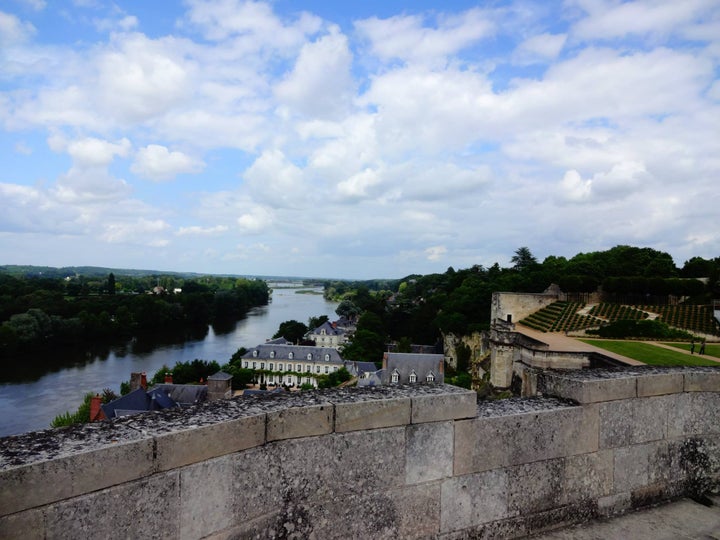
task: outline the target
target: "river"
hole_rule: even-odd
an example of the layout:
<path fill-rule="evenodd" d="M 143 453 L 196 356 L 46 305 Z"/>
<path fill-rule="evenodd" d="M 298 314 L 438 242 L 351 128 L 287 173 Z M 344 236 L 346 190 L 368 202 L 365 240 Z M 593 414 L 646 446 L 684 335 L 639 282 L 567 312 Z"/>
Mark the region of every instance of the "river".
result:
<path fill-rule="evenodd" d="M 321 294 L 321 289 L 280 288 L 292 285 L 287 283 L 268 283 L 273 289 L 271 304 L 252 309 L 245 318 L 237 322 L 229 331 L 218 334 L 210 327 L 205 339 L 155 347 L 143 346 L 140 352 L 133 342 L 120 347 L 111 347 L 107 353 L 96 355 L 81 352 L 70 362 L 63 362 L 65 367 L 46 373 L 31 381 L 0 383 L 0 436 L 4 436 L 48 428 L 54 417 L 67 411 L 75 411 L 88 391 L 101 391 L 107 387 L 119 394 L 120 382 L 129 380 L 131 372 L 147 372 L 149 377 L 164 365 L 172 367 L 177 361 L 190 361 L 194 359 L 215 360 L 224 365 L 240 347 L 250 348 L 270 338 L 277 330 L 281 322 L 294 319 L 307 324 L 308 317 L 326 315 L 334 321 L 337 303 L 326 301 Z M 311 290 L 314 294 L 298 292 Z"/>

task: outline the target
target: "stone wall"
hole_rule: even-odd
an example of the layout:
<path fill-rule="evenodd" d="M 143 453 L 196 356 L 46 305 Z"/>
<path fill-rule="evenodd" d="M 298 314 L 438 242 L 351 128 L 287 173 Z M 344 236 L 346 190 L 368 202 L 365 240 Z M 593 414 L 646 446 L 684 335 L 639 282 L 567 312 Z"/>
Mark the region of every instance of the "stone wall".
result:
<path fill-rule="evenodd" d="M 559 300 L 558 294 L 552 293 L 538 293 L 536 294 L 528 293 L 495 292 L 492 296 L 491 307 L 491 321 L 498 319 L 508 322 L 508 315 L 511 319 L 509 322 L 515 323 L 535 312 Z"/>
<path fill-rule="evenodd" d="M 146 537 L 151 538 L 418 538 L 517 537 L 569 523 L 617 513 L 683 494 L 699 495 L 717 486 L 720 473 L 720 369 L 635 369 L 537 372 L 537 387 L 547 396 L 476 403 L 474 393 L 446 385 L 348 389 L 211 402 L 184 412 L 166 411 L 76 428 L 51 430 L 0 439 L 0 538 Z"/>

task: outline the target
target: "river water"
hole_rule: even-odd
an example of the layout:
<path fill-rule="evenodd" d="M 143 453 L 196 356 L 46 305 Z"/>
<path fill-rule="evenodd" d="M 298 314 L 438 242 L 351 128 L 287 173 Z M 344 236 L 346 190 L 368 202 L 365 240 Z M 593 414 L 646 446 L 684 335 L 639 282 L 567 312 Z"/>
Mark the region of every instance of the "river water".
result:
<path fill-rule="evenodd" d="M 273 290 L 271 304 L 253 309 L 230 330 L 217 335 L 211 326 L 205 339 L 155 347 L 143 346 L 141 352 L 132 342 L 122 347 L 115 347 L 98 356 L 81 351 L 76 359 L 57 370 L 45 373 L 34 381 L 0 383 L 0 436 L 4 436 L 48 428 L 54 417 L 67 411 L 75 412 L 85 393 L 109 388 L 119 394 L 120 382 L 129 380 L 131 372 L 147 372 L 149 377 L 164 365 L 172 367 L 177 361 L 214 360 L 223 365 L 241 347 L 250 348 L 270 338 L 277 330 L 281 322 L 293 319 L 307 324 L 308 317 L 326 315 L 334 321 L 337 303 L 327 301 L 323 298 L 321 289 L 277 288 L 288 287 L 288 283 L 269 283 Z M 312 290 L 315 294 L 301 294 L 297 290 Z"/>

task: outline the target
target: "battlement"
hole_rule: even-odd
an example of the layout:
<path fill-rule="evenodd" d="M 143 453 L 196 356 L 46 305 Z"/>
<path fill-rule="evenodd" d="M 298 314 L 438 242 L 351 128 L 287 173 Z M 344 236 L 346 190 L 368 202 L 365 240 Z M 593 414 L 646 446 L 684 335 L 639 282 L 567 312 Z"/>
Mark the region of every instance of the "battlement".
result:
<path fill-rule="evenodd" d="M 698 495 L 717 487 L 720 476 L 720 368 L 674 369 L 634 369 L 537 372 L 536 385 L 546 396 L 477 403 L 473 392 L 446 385 L 338 389 L 217 401 L 183 411 L 165 411 L 77 427 L 45 431 L 0 439 L 0 537 L 148 536 L 181 538 L 290 537 L 456 538 L 465 534 L 516 537 L 586 519 L 625 512 L 636 507 L 686 494 Z"/>

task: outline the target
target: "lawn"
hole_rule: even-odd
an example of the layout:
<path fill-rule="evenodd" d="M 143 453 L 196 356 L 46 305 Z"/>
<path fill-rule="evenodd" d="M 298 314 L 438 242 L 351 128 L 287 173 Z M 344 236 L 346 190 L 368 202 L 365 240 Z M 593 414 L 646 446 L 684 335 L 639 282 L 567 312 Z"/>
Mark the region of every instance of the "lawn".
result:
<path fill-rule="evenodd" d="M 705 355 L 720 358 L 720 344 L 706 344 Z M 690 352 L 690 344 L 681 342 L 668 342 L 662 344 Z M 695 347 L 695 354 L 697 354 L 700 348 L 700 344 L 696 342 Z"/>
<path fill-rule="evenodd" d="M 689 356 L 681 352 L 677 352 L 659 347 L 654 345 L 637 341 L 623 341 L 585 339 L 581 341 L 592 345 L 642 362 L 649 365 L 662 366 L 710 366 L 719 367 L 720 363 L 707 360 L 697 356 Z"/>

